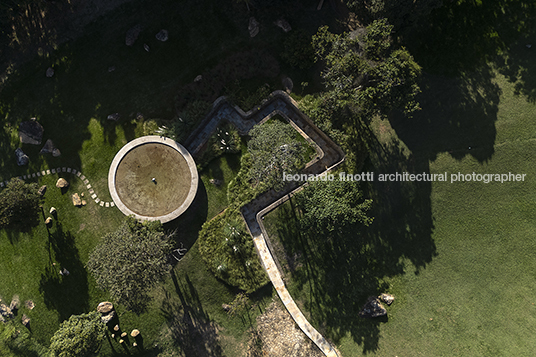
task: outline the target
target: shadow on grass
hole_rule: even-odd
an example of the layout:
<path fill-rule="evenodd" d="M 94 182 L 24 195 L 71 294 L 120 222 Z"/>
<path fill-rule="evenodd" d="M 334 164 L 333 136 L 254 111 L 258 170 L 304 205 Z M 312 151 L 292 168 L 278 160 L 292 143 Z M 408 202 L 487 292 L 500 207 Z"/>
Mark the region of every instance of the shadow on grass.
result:
<path fill-rule="evenodd" d="M 48 247 L 50 259 L 50 264 L 46 267 L 39 284 L 39 290 L 43 295 L 46 306 L 50 309 L 54 309 L 59 313 L 60 321 L 63 321 L 71 316 L 86 312 L 89 308 L 89 302 L 87 274 L 83 264 L 80 259 L 78 250 L 75 244 L 75 240 L 72 234 L 64 231 L 61 223 L 56 221 L 56 227 L 49 231 Z M 69 275 L 59 273 L 62 269 L 68 269 Z"/>
<path fill-rule="evenodd" d="M 162 303 L 161 310 L 167 320 L 169 331 L 171 334 L 174 346 L 179 347 L 185 356 L 215 357 L 224 355 L 218 340 L 218 327 L 210 318 L 204 310 L 196 289 L 186 273 L 184 279 L 178 279 L 172 270 L 172 278 L 179 301 L 170 293 L 166 291 L 166 295 Z"/>

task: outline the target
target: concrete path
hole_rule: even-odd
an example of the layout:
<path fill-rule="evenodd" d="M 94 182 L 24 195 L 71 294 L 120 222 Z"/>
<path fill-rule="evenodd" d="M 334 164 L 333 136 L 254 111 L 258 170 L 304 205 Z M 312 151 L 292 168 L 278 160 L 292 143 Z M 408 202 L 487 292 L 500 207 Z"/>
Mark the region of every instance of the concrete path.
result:
<path fill-rule="evenodd" d="M 63 173 L 68 173 L 73 175 L 81 180 L 84 184 L 92 200 L 97 204 L 102 207 L 113 207 L 115 206 L 114 202 L 106 202 L 99 199 L 88 179 L 79 171 L 75 169 L 64 167 L 52 169 L 45 170 L 22 176 L 18 176 L 19 179 L 24 180 L 28 180 L 44 176 Z M 4 187 L 8 184 L 8 180 L 4 182 L 0 182 L 0 188 Z"/>
<path fill-rule="evenodd" d="M 224 98 L 220 98 L 214 103 L 212 111 L 198 128 L 187 140 L 185 144 L 194 156 L 198 154 L 220 123 L 227 121 L 235 125 L 242 135 L 246 134 L 256 124 L 276 114 L 280 114 L 289 121 L 292 126 L 304 135 L 309 142 L 314 144 L 317 152 L 317 157 L 306 165 L 302 173 L 316 175 L 328 172 L 344 161 L 344 154 L 340 148 L 322 132 L 299 110 L 295 101 L 282 91 L 276 91 L 258 107 L 246 113 L 239 108 L 231 105 Z M 292 181 L 282 192 L 269 191 L 261 195 L 241 209 L 242 214 L 264 267 L 281 300 L 292 317 L 300 328 L 319 348 L 327 357 L 338 357 L 337 353 L 333 347 L 307 320 L 290 295 L 283 281 L 281 272 L 271 252 L 269 237 L 262 222 L 264 216 L 286 201 L 303 187 Z"/>

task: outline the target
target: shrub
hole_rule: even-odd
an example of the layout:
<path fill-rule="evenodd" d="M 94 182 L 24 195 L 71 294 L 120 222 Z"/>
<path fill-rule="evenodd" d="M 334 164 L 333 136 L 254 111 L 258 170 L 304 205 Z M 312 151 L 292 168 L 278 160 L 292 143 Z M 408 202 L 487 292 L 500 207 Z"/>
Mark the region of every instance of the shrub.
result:
<path fill-rule="evenodd" d="M 59 328 L 51 339 L 51 344 L 50 348 L 54 356 L 61 357 L 83 357 L 94 353 L 100 348 L 101 344 L 105 337 L 105 327 L 98 312 L 94 311 L 88 314 L 74 315 L 62 323 Z"/>
<path fill-rule="evenodd" d="M 0 192 L 0 228 L 22 228 L 37 224 L 38 219 L 39 207 L 41 199 L 37 191 L 39 187 L 36 183 L 26 183 L 22 180 L 17 178 L 13 178 L 8 183 L 5 189 Z"/>

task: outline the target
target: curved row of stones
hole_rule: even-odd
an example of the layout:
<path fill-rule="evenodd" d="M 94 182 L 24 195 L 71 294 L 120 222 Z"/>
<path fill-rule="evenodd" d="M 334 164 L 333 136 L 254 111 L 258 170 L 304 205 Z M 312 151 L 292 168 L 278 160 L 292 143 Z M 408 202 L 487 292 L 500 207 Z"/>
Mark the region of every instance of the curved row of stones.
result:
<path fill-rule="evenodd" d="M 36 178 L 53 174 L 65 173 L 69 173 L 82 180 L 86 187 L 90 195 L 91 199 L 95 201 L 95 203 L 102 207 L 113 207 L 115 206 L 114 202 L 108 202 L 100 200 L 94 190 L 88 179 L 79 171 L 75 169 L 64 167 L 61 168 L 49 169 L 30 174 L 21 176 L 18 176 L 18 178 L 24 180 Z M 0 188 L 5 187 L 9 181 L 0 182 Z"/>

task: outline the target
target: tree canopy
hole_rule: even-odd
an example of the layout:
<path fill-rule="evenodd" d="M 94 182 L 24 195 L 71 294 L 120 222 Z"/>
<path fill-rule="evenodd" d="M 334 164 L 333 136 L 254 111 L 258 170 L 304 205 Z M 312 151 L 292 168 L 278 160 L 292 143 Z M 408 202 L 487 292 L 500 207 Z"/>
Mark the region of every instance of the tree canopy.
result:
<path fill-rule="evenodd" d="M 370 225 L 374 219 L 367 215 L 372 205 L 372 200 L 363 198 L 362 192 L 360 191 L 358 183 L 352 181 L 338 180 L 331 181 L 313 181 L 308 185 L 296 196 L 297 200 L 298 206 L 302 212 L 300 223 L 303 229 L 321 233 L 340 232 L 354 224 L 360 223 L 366 226 Z"/>
<path fill-rule="evenodd" d="M 165 235 L 160 222 L 140 222 L 130 217 L 114 232 L 106 235 L 90 255 L 87 265 L 88 270 L 92 273 L 101 288 L 109 291 L 111 296 L 128 308 L 134 310 L 142 310 L 148 300 L 148 291 L 168 273 L 170 268 L 168 261 L 168 255 L 171 249 L 170 237 Z"/>
<path fill-rule="evenodd" d="M 14 178 L 8 182 L 7 187 L 0 191 L 0 228 L 13 227 L 27 227 L 34 224 L 37 221 L 39 212 L 40 196 L 38 193 L 38 185 L 35 183 L 25 183 L 22 179 Z"/>
<path fill-rule="evenodd" d="M 263 124 L 255 126 L 249 133 L 251 139 L 248 143 L 248 150 L 251 154 L 252 160 L 251 177 L 258 182 L 262 182 L 273 188 L 279 189 L 284 186 L 283 177 L 283 173 L 292 174 L 296 173 L 304 167 L 305 163 L 305 147 L 296 139 L 296 132 L 291 125 L 282 122 L 278 120 L 272 120 Z"/>
<path fill-rule="evenodd" d="M 390 36 L 393 27 L 384 19 L 372 22 L 366 29 L 364 35 L 335 34 L 328 31 L 328 27 L 322 27 L 313 37 L 313 45 L 318 58 L 325 62 L 326 67 L 322 74 L 326 86 L 331 95 L 337 98 L 338 106 L 346 106 L 359 115 L 363 121 L 368 121 L 374 115 L 386 116 L 396 109 L 408 115 L 420 108 L 415 99 L 420 90 L 417 82 L 421 72 L 421 68 L 405 48 L 394 49 Z"/>
<path fill-rule="evenodd" d="M 96 311 L 87 314 L 73 315 L 67 320 L 61 323 L 60 327 L 56 332 L 51 339 L 51 343 L 50 348 L 54 356 L 59 357 L 83 357 L 93 354 L 100 346 L 105 337 L 105 327 L 101 320 L 100 314 Z"/>

